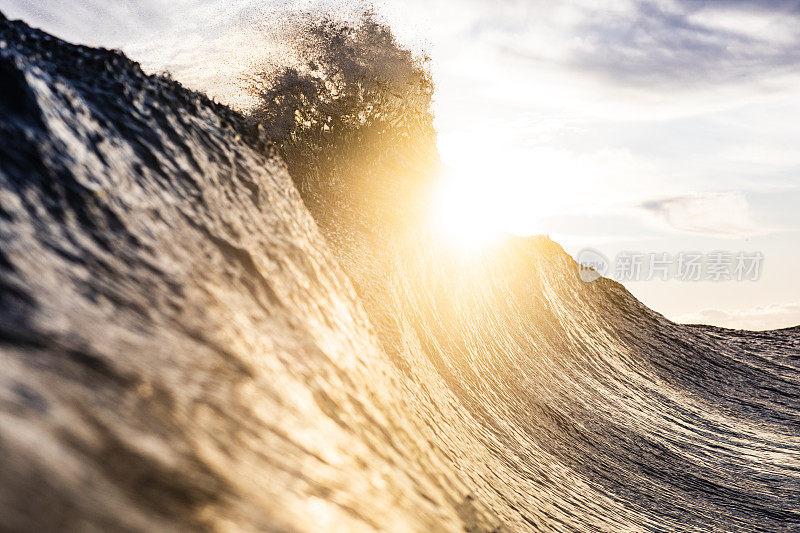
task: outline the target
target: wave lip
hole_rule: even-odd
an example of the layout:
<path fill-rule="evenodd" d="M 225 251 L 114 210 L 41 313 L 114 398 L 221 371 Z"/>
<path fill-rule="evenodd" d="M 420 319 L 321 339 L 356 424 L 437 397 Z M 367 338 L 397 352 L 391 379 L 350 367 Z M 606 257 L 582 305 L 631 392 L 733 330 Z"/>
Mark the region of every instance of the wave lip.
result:
<path fill-rule="evenodd" d="M 603 278 L 584 284 L 576 263 L 548 238 L 511 238 L 476 261 L 455 257 L 419 227 L 404 222 L 424 207 L 425 192 L 437 163 L 425 74 L 380 25 L 328 25 L 309 33 L 308 59 L 318 67 L 282 79 L 264 94 L 279 109 L 245 117 L 163 77 L 148 76 L 119 52 L 74 46 L 0 16 L 0 365 L 0 526 L 9 529 L 253 530 L 566 531 L 790 531 L 800 528 L 800 330 L 745 332 L 674 324 L 641 304 L 620 285 Z M 362 76 L 383 81 L 387 65 L 368 70 L 376 47 L 393 61 L 405 61 L 396 86 L 417 96 L 411 122 L 397 121 L 404 98 L 386 97 L 386 113 L 362 114 L 385 94 L 352 92 L 359 82 L 342 77 L 342 57 Z M 290 117 L 277 131 L 275 116 Z"/>

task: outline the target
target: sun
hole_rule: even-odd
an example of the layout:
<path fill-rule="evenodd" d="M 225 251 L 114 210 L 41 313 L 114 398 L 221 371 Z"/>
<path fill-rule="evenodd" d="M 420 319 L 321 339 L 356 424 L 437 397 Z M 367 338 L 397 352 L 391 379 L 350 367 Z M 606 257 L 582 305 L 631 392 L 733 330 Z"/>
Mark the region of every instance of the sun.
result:
<path fill-rule="evenodd" d="M 434 192 L 432 208 L 432 216 L 434 229 L 437 234 L 462 252 L 472 254 L 485 249 L 498 240 L 502 232 L 502 223 L 503 215 L 501 206 L 495 201 L 486 181 L 473 179 L 467 176 L 460 177 L 450 173 L 441 176 Z"/>

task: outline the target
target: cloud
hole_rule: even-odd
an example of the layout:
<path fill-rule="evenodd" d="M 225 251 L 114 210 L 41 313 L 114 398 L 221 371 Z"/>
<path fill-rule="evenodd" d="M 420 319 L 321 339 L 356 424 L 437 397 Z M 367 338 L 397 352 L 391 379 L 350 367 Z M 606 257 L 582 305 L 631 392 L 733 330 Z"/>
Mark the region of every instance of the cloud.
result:
<path fill-rule="evenodd" d="M 569 60 L 575 67 L 595 72 L 627 85 L 656 83 L 672 88 L 689 88 L 704 85 L 758 80 L 766 75 L 787 72 L 800 64 L 798 2 L 771 2 L 767 10 L 765 2 L 733 2 L 657 1 L 645 0 L 630 3 L 628 11 L 609 13 L 596 9 L 593 17 L 573 27 L 573 35 L 581 37 Z"/>
<path fill-rule="evenodd" d="M 735 329 L 762 330 L 785 328 L 800 325 L 800 302 L 788 303 L 753 307 L 748 309 L 730 311 L 715 309 L 706 309 L 693 313 L 682 315 L 675 318 L 676 322 L 687 324 L 707 324 Z"/>
<path fill-rule="evenodd" d="M 698 106 L 705 109 L 758 94 L 779 75 L 793 81 L 800 65 L 800 15 L 797 1 L 614 0 L 600 3 L 588 0 L 567 0 L 563 2 L 473 1 L 380 0 L 374 4 L 404 35 L 428 24 L 427 36 L 439 42 L 432 55 L 440 58 L 445 69 L 456 70 L 475 84 L 488 86 L 481 97 L 559 102 L 567 109 L 583 105 L 612 115 L 639 100 L 653 96 L 674 102 L 644 102 L 649 114 L 677 107 L 684 112 Z M 120 47 L 153 70 L 168 68 L 195 88 L 206 88 L 230 77 L 235 67 L 251 60 L 243 50 L 252 39 L 246 24 L 260 24 L 268 10 L 279 20 L 281 10 L 298 9 L 346 10 L 366 6 L 367 0 L 229 0 L 144 0 L 113 5 L 97 0 L 54 0 L 46 4 L 19 0 L 0 0 L 0 9 L 64 37 L 87 44 Z M 676 89 L 696 89 L 701 86 L 718 89 L 702 102 L 682 100 L 675 105 Z M 214 53 L 232 66 L 213 79 L 213 73 L 197 73 Z M 501 92 L 489 80 L 495 77 L 509 81 Z M 535 69 L 537 83 L 531 83 L 525 69 Z"/>
<path fill-rule="evenodd" d="M 738 237 L 769 233 L 772 229 L 758 225 L 752 218 L 749 205 L 744 194 L 736 192 L 685 195 L 648 201 L 637 206 L 669 227 L 680 232 L 727 237 Z"/>
<path fill-rule="evenodd" d="M 175 14 L 182 11 L 188 12 L 197 3 L 192 0 L 177 0 L 168 3 L 160 0 L 145 0 L 138 2 L 118 2 L 112 3 L 93 0 L 76 1 L 72 0 L 50 0 L 46 2 L 32 2 L 25 0 L 0 0 L 0 9 L 10 18 L 21 18 L 35 27 L 41 26 L 44 30 L 71 41 L 93 46 L 118 47 L 138 37 L 164 28 L 177 21 Z"/>
<path fill-rule="evenodd" d="M 569 0 L 561 2 L 519 2 L 515 0 L 469 2 L 453 16 L 473 18 L 462 36 L 466 46 L 480 45 L 492 49 L 499 65 L 516 62 L 519 67 L 536 70 L 538 77 L 557 76 L 563 91 L 572 92 L 585 83 L 613 87 L 623 100 L 649 95 L 673 100 L 678 94 L 695 93 L 701 89 L 716 95 L 707 97 L 706 107 L 744 99 L 770 86 L 772 90 L 796 81 L 800 57 L 800 2 L 779 1 L 621 0 L 598 2 L 591 0 Z M 610 99 L 614 94 L 598 94 L 596 86 L 592 98 Z M 722 87 L 726 94 L 717 94 Z"/>

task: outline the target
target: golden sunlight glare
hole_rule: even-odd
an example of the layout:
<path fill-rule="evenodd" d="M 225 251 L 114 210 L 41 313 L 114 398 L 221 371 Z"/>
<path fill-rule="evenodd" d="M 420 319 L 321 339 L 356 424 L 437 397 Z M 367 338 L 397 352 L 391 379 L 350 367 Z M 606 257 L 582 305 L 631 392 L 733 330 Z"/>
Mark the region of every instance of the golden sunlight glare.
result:
<path fill-rule="evenodd" d="M 503 217 L 502 206 L 489 197 L 487 183 L 467 178 L 459 178 L 453 175 L 444 175 L 440 179 L 434 195 L 433 210 L 433 219 L 436 232 L 463 252 L 471 253 L 484 249 L 497 239 L 502 232 L 501 223 Z"/>

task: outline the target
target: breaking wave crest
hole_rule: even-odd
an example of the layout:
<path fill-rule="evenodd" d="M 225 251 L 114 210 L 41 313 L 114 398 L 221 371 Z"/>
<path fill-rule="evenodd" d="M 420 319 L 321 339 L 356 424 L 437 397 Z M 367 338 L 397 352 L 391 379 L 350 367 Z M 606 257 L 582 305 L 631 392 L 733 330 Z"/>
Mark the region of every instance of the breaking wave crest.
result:
<path fill-rule="evenodd" d="M 397 45 L 390 31 L 369 15 L 352 24 L 308 16 L 293 37 L 300 62 L 254 74 L 249 83 L 258 104 L 244 116 L 162 77 L 148 76 L 120 53 L 74 46 L 0 16 L 0 365 L 0 526 L 13 530 L 72 529 L 317 531 L 321 530 L 474 531 L 790 531 L 800 528 L 800 330 L 753 333 L 675 324 L 647 308 L 614 281 L 580 282 L 574 261 L 548 238 L 509 238 L 477 259 L 455 255 L 426 229 L 427 200 L 439 166 L 430 105 L 433 87 L 423 61 Z"/>
<path fill-rule="evenodd" d="M 371 226 L 387 231 L 409 222 L 420 209 L 439 165 L 431 104 L 433 85 L 424 57 L 418 57 L 399 46 L 389 29 L 377 21 L 372 13 L 365 13 L 356 21 L 342 22 L 323 16 L 307 14 L 294 20 L 287 38 L 294 51 L 294 63 L 288 66 L 276 66 L 248 77 L 248 83 L 255 105 L 248 113 L 250 120 L 262 125 L 275 144 L 307 206 L 333 238 L 333 227 L 359 225 L 362 234 Z M 339 221 L 328 223 L 331 216 Z"/>

